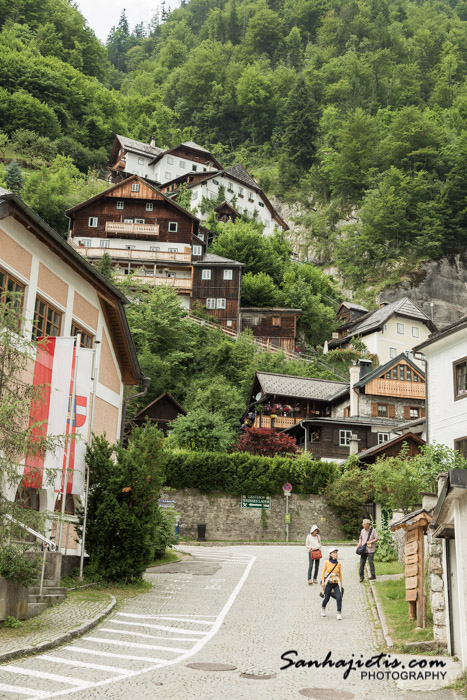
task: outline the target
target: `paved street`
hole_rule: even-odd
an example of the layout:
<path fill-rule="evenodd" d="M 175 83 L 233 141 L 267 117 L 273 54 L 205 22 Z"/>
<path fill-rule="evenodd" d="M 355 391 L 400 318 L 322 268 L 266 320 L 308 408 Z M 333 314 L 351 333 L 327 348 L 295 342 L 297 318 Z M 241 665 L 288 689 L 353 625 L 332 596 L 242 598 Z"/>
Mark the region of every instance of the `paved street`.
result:
<path fill-rule="evenodd" d="M 326 619 L 320 616 L 319 586 L 307 586 L 307 555 L 304 547 L 262 546 L 184 547 L 184 551 L 193 552 L 193 560 L 162 567 L 147 574 L 154 586 L 151 592 L 131 600 L 87 635 L 49 653 L 0 666 L 0 698 L 15 700 L 22 698 L 46 698 L 71 694 L 76 700 L 89 699 L 163 698 L 169 700 L 201 697 L 214 700 L 312 697 L 319 699 L 345 700 L 353 697 L 364 700 L 384 694 L 385 698 L 418 700 L 425 697 L 447 700 L 458 696 L 447 690 L 417 692 L 400 690 L 392 680 L 361 679 L 359 670 L 352 671 L 347 679 L 342 678 L 345 668 L 279 668 L 285 664 L 280 655 L 295 649 L 298 655 L 287 655 L 294 660 L 323 660 L 331 650 L 333 660 L 367 659 L 379 652 L 380 643 L 367 601 L 365 586 L 358 582 L 356 555 L 351 547 L 340 548 L 345 590 L 342 622 L 336 619 L 335 601 L 331 600 Z M 216 664 L 223 664 L 227 670 L 220 670 Z"/>

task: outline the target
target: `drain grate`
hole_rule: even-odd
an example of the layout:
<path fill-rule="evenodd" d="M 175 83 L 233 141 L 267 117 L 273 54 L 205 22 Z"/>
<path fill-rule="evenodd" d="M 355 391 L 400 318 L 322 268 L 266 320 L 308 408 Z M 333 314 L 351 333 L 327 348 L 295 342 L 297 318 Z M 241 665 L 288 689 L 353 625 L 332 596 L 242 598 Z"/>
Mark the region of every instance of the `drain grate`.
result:
<path fill-rule="evenodd" d="M 314 699 L 315 700 L 350 700 L 356 696 L 352 693 L 347 691 L 343 691 L 331 688 L 306 688 L 299 691 L 299 694 L 305 697 Z"/>
<path fill-rule="evenodd" d="M 187 665 L 187 667 L 197 670 L 212 671 L 231 671 L 236 670 L 237 667 L 232 665 L 227 664 L 215 663 L 192 663 Z"/>
<path fill-rule="evenodd" d="M 246 673 L 242 673 L 240 677 L 242 678 L 258 680 L 266 680 L 270 679 L 275 678 L 277 674 L 276 673 L 268 674 L 262 674 Z"/>

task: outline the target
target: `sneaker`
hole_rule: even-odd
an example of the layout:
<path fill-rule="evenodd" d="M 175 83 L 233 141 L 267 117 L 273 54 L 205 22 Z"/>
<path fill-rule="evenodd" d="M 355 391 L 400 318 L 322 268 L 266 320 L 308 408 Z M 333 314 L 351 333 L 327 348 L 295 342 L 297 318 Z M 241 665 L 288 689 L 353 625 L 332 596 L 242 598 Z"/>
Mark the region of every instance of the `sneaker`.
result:
<path fill-rule="evenodd" d="M 341 620 L 342 618 L 341 613 L 338 612 L 337 615 L 337 620 Z"/>
<path fill-rule="evenodd" d="M 360 581 L 361 583 L 364 582 L 364 578 L 360 578 Z"/>
<path fill-rule="evenodd" d="M 318 580 L 317 579 L 313 579 L 313 584 L 318 584 Z"/>
<path fill-rule="evenodd" d="M 321 616 L 325 617 L 326 616 L 326 612 L 325 608 L 321 608 Z"/>
<path fill-rule="evenodd" d="M 371 576 L 373 577 L 369 577 L 369 580 L 376 580 L 376 576 Z"/>
<path fill-rule="evenodd" d="M 309 579 L 308 581 L 308 585 L 312 585 L 313 582 L 312 579 Z"/>

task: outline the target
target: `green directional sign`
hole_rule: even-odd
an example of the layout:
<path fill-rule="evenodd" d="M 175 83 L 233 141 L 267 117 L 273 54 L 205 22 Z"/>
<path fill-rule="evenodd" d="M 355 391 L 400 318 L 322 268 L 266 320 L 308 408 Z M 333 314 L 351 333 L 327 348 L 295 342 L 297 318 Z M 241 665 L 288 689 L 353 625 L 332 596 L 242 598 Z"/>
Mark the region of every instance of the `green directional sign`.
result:
<path fill-rule="evenodd" d="M 271 496 L 241 496 L 241 508 L 260 508 L 271 509 Z"/>
<path fill-rule="evenodd" d="M 285 514 L 285 522 L 286 524 L 290 524 L 291 520 L 290 519 L 290 513 L 286 513 L 288 514 Z"/>

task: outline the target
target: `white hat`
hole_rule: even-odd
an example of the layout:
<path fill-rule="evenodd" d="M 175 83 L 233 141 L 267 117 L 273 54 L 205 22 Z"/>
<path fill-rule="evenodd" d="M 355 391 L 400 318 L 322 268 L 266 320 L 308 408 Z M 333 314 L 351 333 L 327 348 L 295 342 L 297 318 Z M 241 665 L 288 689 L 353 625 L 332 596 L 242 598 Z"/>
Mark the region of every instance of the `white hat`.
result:
<path fill-rule="evenodd" d="M 329 549 L 329 555 L 331 555 L 334 551 L 338 551 L 338 550 L 337 546 L 331 546 Z"/>

